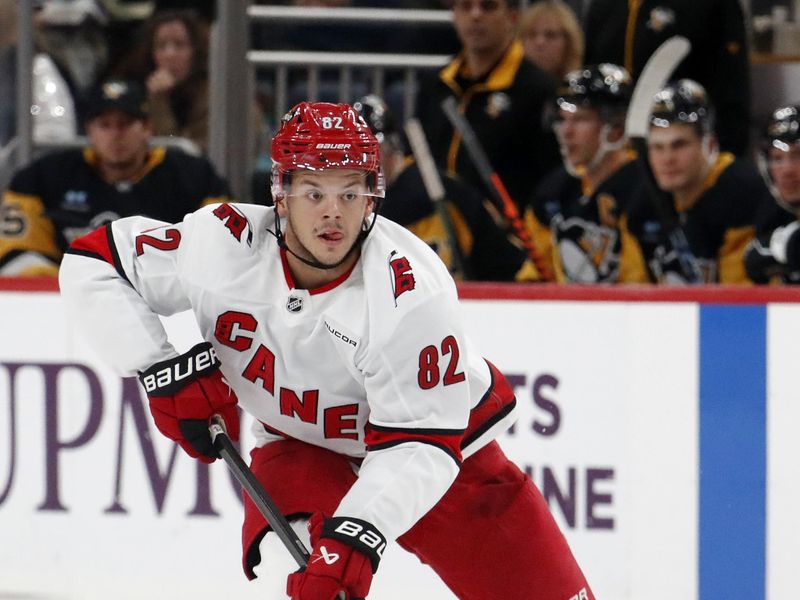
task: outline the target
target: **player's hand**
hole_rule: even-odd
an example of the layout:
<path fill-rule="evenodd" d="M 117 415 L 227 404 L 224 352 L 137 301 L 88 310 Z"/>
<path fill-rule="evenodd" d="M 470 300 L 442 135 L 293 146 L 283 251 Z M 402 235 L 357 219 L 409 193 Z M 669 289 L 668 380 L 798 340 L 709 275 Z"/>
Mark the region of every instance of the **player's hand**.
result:
<path fill-rule="evenodd" d="M 207 463 L 213 462 L 219 455 L 214 448 L 208 429 L 209 418 L 218 413 L 224 420 L 229 437 L 235 441 L 239 435 L 239 418 L 237 408 L 238 399 L 219 371 L 220 363 L 210 343 L 205 342 L 195 346 L 186 353 L 175 358 L 157 363 L 139 375 L 148 396 L 150 409 L 157 427 L 164 435 L 178 443 L 189 455 Z"/>
<path fill-rule="evenodd" d="M 149 94 L 154 95 L 169 94 L 177 84 L 177 81 L 173 74 L 165 69 L 159 69 L 154 71 L 147 77 L 146 86 Z"/>
<path fill-rule="evenodd" d="M 321 513 L 314 513 L 309 522 L 312 550 L 308 564 L 305 569 L 288 576 L 287 592 L 292 600 L 329 600 L 366 598 L 375 572 L 386 545 L 385 537 L 373 526 L 363 520 L 344 517 L 325 518 Z"/>

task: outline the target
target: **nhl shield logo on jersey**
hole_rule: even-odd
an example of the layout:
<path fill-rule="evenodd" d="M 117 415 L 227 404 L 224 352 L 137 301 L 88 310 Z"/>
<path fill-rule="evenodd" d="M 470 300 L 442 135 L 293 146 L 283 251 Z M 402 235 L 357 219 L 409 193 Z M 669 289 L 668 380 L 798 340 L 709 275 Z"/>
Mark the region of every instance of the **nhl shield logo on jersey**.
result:
<path fill-rule="evenodd" d="M 412 268 L 407 258 L 403 257 L 394 258 L 397 254 L 397 250 L 393 250 L 389 257 L 389 263 L 391 274 L 393 278 L 393 290 L 395 301 L 402 294 L 415 288 L 415 278 L 412 272 Z"/>
<path fill-rule="evenodd" d="M 303 298 L 295 295 L 290 295 L 287 301 L 286 307 L 288 311 L 293 313 L 297 313 L 301 311 L 303 307 Z"/>

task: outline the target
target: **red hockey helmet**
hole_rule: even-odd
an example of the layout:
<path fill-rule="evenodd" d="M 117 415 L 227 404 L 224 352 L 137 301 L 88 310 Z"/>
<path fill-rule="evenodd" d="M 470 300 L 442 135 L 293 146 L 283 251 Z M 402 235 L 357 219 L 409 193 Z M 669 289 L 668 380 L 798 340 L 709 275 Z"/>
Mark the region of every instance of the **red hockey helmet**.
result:
<path fill-rule="evenodd" d="M 302 102 L 291 109 L 282 119 L 280 129 L 272 139 L 271 156 L 273 164 L 271 188 L 273 198 L 277 199 L 285 195 L 285 175 L 299 169 L 315 170 L 338 169 L 365 170 L 368 174 L 368 183 L 375 196 L 384 197 L 385 185 L 380 162 L 380 144 L 361 115 L 351 105 L 320 102 Z"/>

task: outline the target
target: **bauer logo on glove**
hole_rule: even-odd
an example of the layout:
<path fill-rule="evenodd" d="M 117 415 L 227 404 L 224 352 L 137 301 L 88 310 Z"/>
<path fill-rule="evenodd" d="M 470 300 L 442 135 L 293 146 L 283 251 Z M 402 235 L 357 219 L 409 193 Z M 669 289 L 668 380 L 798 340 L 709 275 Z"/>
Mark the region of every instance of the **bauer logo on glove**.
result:
<path fill-rule="evenodd" d="M 217 369 L 220 365 L 215 350 L 208 344 L 201 344 L 192 349 L 198 349 L 197 353 L 193 355 L 189 352 L 165 363 L 159 363 L 141 375 L 140 380 L 148 394 L 157 391 L 161 393 L 173 393 L 187 382 L 186 380 L 196 374 L 199 375 Z M 155 371 L 154 369 L 166 363 L 168 365 Z"/>
<path fill-rule="evenodd" d="M 223 418 L 230 438 L 238 441 L 239 430 L 238 399 L 220 372 L 220 362 L 211 344 L 205 342 L 195 346 L 185 354 L 156 364 L 140 374 L 140 380 L 148 395 L 150 411 L 159 430 L 167 437 L 175 441 L 191 456 L 209 464 L 218 457 L 208 431 L 208 420 L 217 413 Z"/>

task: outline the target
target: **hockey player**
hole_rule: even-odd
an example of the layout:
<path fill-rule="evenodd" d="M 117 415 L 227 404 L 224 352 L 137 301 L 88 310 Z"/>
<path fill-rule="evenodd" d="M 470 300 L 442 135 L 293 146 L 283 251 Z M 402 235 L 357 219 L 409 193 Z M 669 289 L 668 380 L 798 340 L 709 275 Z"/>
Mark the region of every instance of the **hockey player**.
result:
<path fill-rule="evenodd" d="M 606 63 L 584 67 L 568 74 L 558 89 L 555 104 L 555 128 L 564 166 L 552 172 L 537 188 L 525 216 L 526 224 L 537 247 L 546 251 L 551 257 L 557 280 L 561 282 L 589 283 L 642 282 L 648 278 L 639 247 L 628 231 L 626 207 L 641 184 L 642 171 L 635 160 L 636 154 L 627 147 L 624 129 L 624 122 L 631 91 L 631 78 L 622 67 Z"/>
<path fill-rule="evenodd" d="M 755 283 L 800 283 L 800 200 L 800 106 L 787 106 L 776 109 L 772 114 L 763 133 L 759 153 L 759 166 L 769 184 L 774 197 L 762 205 L 757 222 L 757 238 L 751 242 L 745 254 L 745 265 L 749 276 Z"/>
<path fill-rule="evenodd" d="M 719 153 L 714 130 L 713 111 L 703 87 L 691 80 L 683 79 L 667 86 L 655 96 L 647 145 L 649 162 L 657 186 L 664 194 L 663 202 L 655 201 L 652 193 L 643 190 L 629 208 L 629 227 L 639 241 L 653 279 L 658 282 L 679 284 L 690 282 L 741 284 L 750 282 L 745 272 L 743 260 L 744 250 L 755 234 L 755 217 L 759 205 L 770 194 L 754 165 L 727 152 Z M 674 243 L 671 233 L 675 227 L 681 228 L 687 242 L 685 252 Z"/>
<path fill-rule="evenodd" d="M 64 251 L 73 240 L 116 218 L 140 214 L 166 220 L 176 220 L 205 204 L 229 200 L 227 185 L 206 158 L 189 155 L 181 150 L 149 145 L 153 134 L 143 90 L 136 83 L 120 80 L 108 80 L 94 90 L 89 104 L 86 125 L 89 144 L 84 148 L 75 148 L 44 155 L 15 174 L 0 203 L 0 276 L 56 275 Z"/>
<path fill-rule="evenodd" d="M 430 248 L 405 228 L 377 216 L 377 204 L 385 189 L 377 141 L 364 121 L 349 104 L 300 103 L 285 116 L 272 142 L 274 208 L 225 204 L 200 209 L 175 225 L 138 217 L 118 220 L 76 241 L 63 262 L 60 280 L 66 306 L 96 347 L 125 376 L 140 372 L 157 427 L 193 456 L 210 463 L 215 457 L 206 426 L 213 413 L 222 414 L 233 439 L 238 433 L 237 404 L 255 417 L 252 470 L 313 551 L 307 569 L 294 573 L 294 562 L 251 502 L 246 500 L 243 537 L 245 572 L 267 582 L 264 597 L 321 600 L 366 597 L 385 545 L 396 541 L 432 567 L 459 598 L 477 600 L 520 598 L 594 598 L 583 575 L 537 488 L 502 452 L 494 438 L 511 423 L 516 400 L 504 376 L 473 349 L 465 334 L 452 277 Z M 182 355 L 171 345 L 157 316 L 191 308 L 206 341 Z M 109 340 L 108 328 L 120 333 Z"/>

